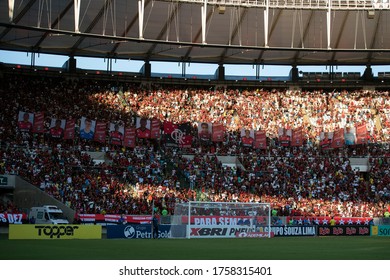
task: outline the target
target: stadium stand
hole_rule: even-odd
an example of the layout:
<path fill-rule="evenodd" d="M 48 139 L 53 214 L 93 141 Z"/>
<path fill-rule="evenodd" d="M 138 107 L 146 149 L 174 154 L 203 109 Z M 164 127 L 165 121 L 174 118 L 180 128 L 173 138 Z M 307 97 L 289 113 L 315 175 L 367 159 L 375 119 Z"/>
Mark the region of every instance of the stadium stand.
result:
<path fill-rule="evenodd" d="M 214 201 L 270 202 L 280 216 L 310 216 L 381 217 L 389 207 L 389 149 L 388 145 L 390 122 L 389 116 L 390 100 L 389 91 L 289 91 L 254 89 L 225 89 L 215 90 L 192 87 L 181 88 L 152 85 L 149 89 L 138 84 L 108 82 L 93 79 L 65 80 L 58 77 L 34 77 L 7 74 L 3 79 L 0 97 L 2 108 L 0 124 L 1 151 L 0 174 L 13 174 L 21 176 L 79 213 L 112 214 L 151 214 L 153 205 L 159 213 L 165 208 L 172 214 L 175 203 L 191 200 Z M 112 144 L 107 129 L 110 122 L 126 128 L 136 127 L 141 117 L 160 120 L 157 139 L 137 138 L 135 145 Z M 327 149 L 321 145 L 323 132 L 335 133 L 339 128 L 354 127 L 365 126 L 364 141 L 359 145 L 338 146 L 334 149 Z M 172 146 L 164 133 L 167 124 L 179 126 L 189 123 L 186 132 L 190 137 L 185 146 Z M 223 137 L 217 141 L 202 142 L 198 137 L 197 127 L 200 122 L 223 125 Z M 104 123 L 103 139 L 81 139 L 82 117 Z M 254 148 L 243 144 L 242 129 L 265 132 L 267 149 Z M 76 120 L 72 137 L 57 136 L 51 129 L 56 119 L 65 121 Z M 285 146 L 280 137 L 280 128 L 291 131 L 302 128 L 303 132 L 299 145 Z M 361 172 L 351 165 L 350 157 L 368 158 L 369 172 Z M 20 115 L 27 112 L 35 118 L 29 132 L 20 125 Z M 217 158 L 221 155 L 236 156 L 241 166 L 228 166 Z M 89 152 L 104 152 L 105 159 L 97 162 Z M 43 128 L 36 127 L 38 122 L 42 122 Z M 4 207 L 14 208 L 13 204 Z"/>

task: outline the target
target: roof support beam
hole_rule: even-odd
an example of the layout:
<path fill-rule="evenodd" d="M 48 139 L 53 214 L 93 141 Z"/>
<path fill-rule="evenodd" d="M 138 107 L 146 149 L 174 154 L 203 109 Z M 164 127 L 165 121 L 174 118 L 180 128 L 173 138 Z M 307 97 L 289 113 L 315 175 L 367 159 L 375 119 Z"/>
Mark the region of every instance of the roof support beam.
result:
<path fill-rule="evenodd" d="M 266 47 L 270 46 L 268 45 L 269 33 L 269 8 L 270 0 L 267 0 L 266 3 L 266 7 L 264 11 L 264 46 Z"/>
<path fill-rule="evenodd" d="M 65 8 L 55 20 L 51 25 L 50 29 L 54 29 L 55 27 L 58 23 L 65 15 L 69 10 L 72 7 L 73 3 L 74 0 L 70 0 L 68 4 Z M 45 33 L 35 45 L 33 48 L 35 50 L 37 49 L 46 38 L 48 35 L 49 37 L 50 32 L 45 32 Z"/>
<path fill-rule="evenodd" d="M 230 42 L 231 43 L 237 34 L 239 29 L 239 27 L 242 23 L 248 11 L 248 9 L 243 9 L 243 10 L 240 15 L 239 21 L 236 26 L 232 33 L 230 34 L 229 43 L 229 45 L 231 45 Z M 225 48 L 220 57 L 220 59 L 219 64 L 223 64 L 224 60 L 225 57 L 228 50 L 228 48 Z M 241 46 L 241 41 L 240 44 Z"/>
<path fill-rule="evenodd" d="M 340 31 L 338 35 L 335 47 L 337 50 L 340 43 L 342 36 L 343 35 L 347 20 L 349 16 L 350 11 L 347 11 L 345 16 L 344 16 Z M 333 52 L 332 55 L 330 62 L 333 63 L 337 52 Z"/>
<path fill-rule="evenodd" d="M 308 22 L 307 23 L 304 31 L 303 38 L 299 47 L 297 48 L 304 48 L 304 43 L 308 34 L 310 25 L 313 17 L 314 12 L 315 11 L 311 10 Z M 300 53 L 300 51 L 297 51 L 295 55 L 293 60 L 295 65 L 298 64 L 296 63 Z"/>
<path fill-rule="evenodd" d="M 18 24 L 19 22 L 30 9 L 34 4 L 35 4 L 36 0 L 32 0 L 28 2 L 27 3 L 23 10 L 16 16 L 12 22 L 15 24 Z M 8 29 L 4 30 L 0 36 L 0 40 L 5 36 L 9 33 L 8 32 L 13 28 L 6 28 Z"/>
<path fill-rule="evenodd" d="M 187 60 L 190 56 L 191 53 L 193 49 L 193 46 L 190 46 L 184 57 L 184 61 L 188 61 Z M 196 34 L 192 42 L 197 42 L 199 38 L 201 35 L 202 29 L 200 28 Z M 210 19 L 213 14 L 213 10 L 211 9 L 210 9 L 207 16 L 206 23 L 209 22 Z"/>
<path fill-rule="evenodd" d="M 138 0 L 138 9 L 139 33 L 139 39 L 142 40 L 144 39 L 143 35 L 144 27 L 144 18 L 145 4 L 145 0 Z"/>
<path fill-rule="evenodd" d="M 276 15 L 276 19 L 273 23 L 269 32 L 268 39 L 271 37 L 272 37 L 274 30 L 276 27 L 276 25 L 283 11 L 281 8 L 279 11 L 278 9 L 278 14 Z M 259 53 L 258 59 L 254 62 L 256 63 L 260 62 L 262 59 L 263 55 L 265 51 L 266 50 L 261 50 L 260 55 Z M 270 47 L 268 46 L 268 44 L 266 48 Z"/>
<path fill-rule="evenodd" d="M 81 32 L 79 30 L 80 12 L 81 0 L 74 0 L 74 19 L 75 25 L 74 23 L 75 32 L 77 33 Z"/>
<path fill-rule="evenodd" d="M 332 1 L 328 1 L 327 19 L 327 49 L 330 50 L 331 48 L 331 23 Z"/>
<path fill-rule="evenodd" d="M 181 5 L 180 1 L 176 6 L 175 4 L 175 8 L 171 13 L 168 20 L 165 23 L 158 36 L 156 40 L 158 41 L 161 40 L 162 36 L 167 32 L 168 27 L 173 20 L 177 12 L 181 6 Z M 158 43 L 154 43 L 148 50 L 146 60 L 149 60 L 150 56 L 156 47 Z M 181 44 L 179 41 L 178 44 Z"/>
<path fill-rule="evenodd" d="M 131 21 L 127 26 L 125 31 L 123 32 L 121 37 L 126 37 L 126 35 L 129 31 L 134 25 L 136 22 L 138 18 L 138 14 L 136 14 Z M 120 45 L 122 43 L 118 42 L 117 42 L 110 52 L 110 56 L 114 56 L 116 51 Z M 144 7 L 150 5 L 148 4 L 152 1 L 151 0 L 147 0 Z"/>
<path fill-rule="evenodd" d="M 207 44 L 206 40 L 207 22 L 207 0 L 204 0 L 204 2 L 201 8 L 201 14 L 202 32 L 202 44 Z"/>
<path fill-rule="evenodd" d="M 379 11 L 378 19 L 376 23 L 375 31 L 373 37 L 373 38 L 370 45 L 370 49 L 373 49 L 375 44 L 375 43 L 378 33 L 379 26 L 382 15 L 382 11 Z M 367 60 L 368 64 L 371 64 L 371 62 L 373 54 L 371 51 L 368 55 Z"/>
<path fill-rule="evenodd" d="M 102 16 L 104 12 L 104 11 L 108 5 L 107 4 L 112 0 L 105 0 L 103 6 L 87 28 L 84 33 L 90 33 L 91 31 L 96 25 Z M 71 49 L 72 49 L 71 56 L 73 56 L 75 51 L 80 45 L 86 37 L 84 36 L 80 36 L 80 37 L 74 45 L 73 45 Z"/>
<path fill-rule="evenodd" d="M 14 0 L 8 0 L 8 7 L 9 17 L 9 21 L 12 22 L 14 13 L 14 4 L 15 6 Z"/>

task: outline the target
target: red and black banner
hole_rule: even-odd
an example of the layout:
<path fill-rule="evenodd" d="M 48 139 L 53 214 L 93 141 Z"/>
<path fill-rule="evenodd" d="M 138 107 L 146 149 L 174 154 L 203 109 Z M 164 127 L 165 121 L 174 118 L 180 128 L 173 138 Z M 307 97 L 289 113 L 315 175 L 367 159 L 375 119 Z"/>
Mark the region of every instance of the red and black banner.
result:
<path fill-rule="evenodd" d="M 190 123 L 176 124 L 175 124 L 171 122 L 164 122 L 164 134 L 167 146 L 185 148 L 191 147 L 192 144 L 191 125 Z"/>
<path fill-rule="evenodd" d="M 33 133 L 43 133 L 45 132 L 44 121 L 44 113 L 42 112 L 38 112 L 34 114 L 34 119 L 33 130 L 32 128 Z"/>
<path fill-rule="evenodd" d="M 135 147 L 136 137 L 136 130 L 133 126 L 132 128 L 126 128 L 125 130 L 123 142 L 123 146 L 131 148 L 133 148 Z"/>
<path fill-rule="evenodd" d="M 356 140 L 357 140 L 356 144 L 367 144 L 367 139 L 368 134 L 366 124 L 361 124 L 356 126 Z"/>
<path fill-rule="evenodd" d="M 63 136 L 66 141 L 68 139 L 73 140 L 75 136 L 75 120 L 73 119 L 68 119 L 66 122 L 65 127 L 64 136 Z"/>
<path fill-rule="evenodd" d="M 303 144 L 304 137 L 303 134 L 303 128 L 296 128 L 298 129 L 294 129 L 292 133 L 292 137 L 291 146 L 296 146 L 294 147 L 302 146 Z"/>
<path fill-rule="evenodd" d="M 331 147 L 334 148 L 340 148 L 344 146 L 344 130 L 345 129 L 341 128 L 335 131 L 334 131 L 332 144 Z"/>
<path fill-rule="evenodd" d="M 160 135 L 160 121 L 157 119 L 153 119 L 151 120 L 150 131 L 150 138 L 155 139 L 159 139 Z"/>
<path fill-rule="evenodd" d="M 97 121 L 96 124 L 94 137 L 94 141 L 102 143 L 105 143 L 106 139 L 106 135 L 107 123 L 99 121 Z"/>
<path fill-rule="evenodd" d="M 212 124 L 212 141 L 215 142 L 223 142 L 224 138 L 224 133 L 225 129 L 223 125 L 224 124 Z"/>
<path fill-rule="evenodd" d="M 265 131 L 255 131 L 255 137 L 254 148 L 257 149 L 265 149 L 267 148 L 266 133 Z"/>

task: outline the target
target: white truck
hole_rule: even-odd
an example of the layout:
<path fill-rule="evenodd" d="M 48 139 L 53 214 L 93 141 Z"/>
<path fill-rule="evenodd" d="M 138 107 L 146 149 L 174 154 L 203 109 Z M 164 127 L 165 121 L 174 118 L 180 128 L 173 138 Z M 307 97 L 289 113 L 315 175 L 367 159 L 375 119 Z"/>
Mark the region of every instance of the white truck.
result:
<path fill-rule="evenodd" d="M 37 224 L 69 224 L 69 222 L 64 215 L 63 211 L 56 206 L 52 205 L 45 205 L 41 207 L 32 207 L 29 214 L 29 221 L 34 223 Z"/>

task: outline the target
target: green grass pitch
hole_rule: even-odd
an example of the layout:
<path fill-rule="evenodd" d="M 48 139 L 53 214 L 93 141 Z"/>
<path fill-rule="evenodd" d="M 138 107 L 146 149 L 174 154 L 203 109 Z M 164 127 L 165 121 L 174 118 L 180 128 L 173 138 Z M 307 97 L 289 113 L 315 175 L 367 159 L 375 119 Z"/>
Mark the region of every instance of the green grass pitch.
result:
<path fill-rule="evenodd" d="M 265 259 L 272 260 L 356 260 L 360 259 L 377 260 L 390 260 L 390 238 L 382 237 L 281 237 L 283 238 L 261 239 L 160 239 L 156 240 L 142 239 L 126 240 L 122 239 L 82 240 L 16 240 L 0 239 L 0 260 L 43 260 L 47 259 L 58 260 L 145 260 L 153 259 L 164 260 L 257 260 Z"/>

